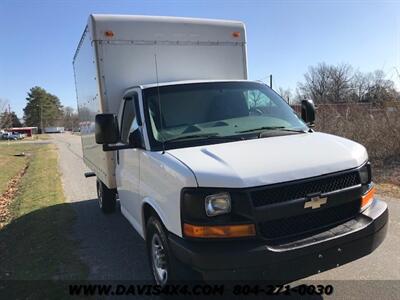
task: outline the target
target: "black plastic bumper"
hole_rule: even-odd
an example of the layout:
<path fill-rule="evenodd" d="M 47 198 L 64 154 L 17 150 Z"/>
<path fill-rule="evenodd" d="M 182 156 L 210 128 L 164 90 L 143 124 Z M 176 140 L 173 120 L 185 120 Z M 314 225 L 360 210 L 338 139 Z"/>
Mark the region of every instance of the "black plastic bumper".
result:
<path fill-rule="evenodd" d="M 340 266 L 369 254 L 375 250 L 382 242 L 386 236 L 388 219 L 388 211 L 386 202 L 374 199 L 370 207 L 356 218 L 322 233 L 285 244 L 270 246 L 259 240 L 223 241 L 189 241 L 171 234 L 169 240 L 171 249 L 177 258 L 184 263 L 191 266 L 202 274 L 205 280 L 234 280 L 238 279 L 253 280 L 274 280 L 289 282 Z"/>

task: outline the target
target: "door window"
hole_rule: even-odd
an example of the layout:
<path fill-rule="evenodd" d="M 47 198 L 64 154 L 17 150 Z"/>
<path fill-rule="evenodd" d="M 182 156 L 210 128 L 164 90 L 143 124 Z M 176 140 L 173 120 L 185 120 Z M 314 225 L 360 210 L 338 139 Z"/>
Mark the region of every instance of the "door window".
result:
<path fill-rule="evenodd" d="M 134 94 L 133 94 L 131 99 L 127 99 L 125 100 L 121 122 L 121 131 L 120 129 L 121 135 L 121 142 L 125 144 L 129 144 L 129 134 L 140 127 L 138 125 L 136 112 L 135 107 L 135 101 L 139 101 L 136 93 Z"/>

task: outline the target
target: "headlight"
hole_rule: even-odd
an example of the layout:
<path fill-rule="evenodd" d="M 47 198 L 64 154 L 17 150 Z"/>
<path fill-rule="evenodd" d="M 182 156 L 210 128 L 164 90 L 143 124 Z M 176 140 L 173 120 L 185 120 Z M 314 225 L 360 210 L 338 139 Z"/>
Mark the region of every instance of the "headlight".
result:
<path fill-rule="evenodd" d="M 230 213 L 231 209 L 231 199 L 229 193 L 218 193 L 220 194 L 215 194 L 207 196 L 205 199 L 205 209 L 207 216 L 211 217 L 214 216 Z"/>
<path fill-rule="evenodd" d="M 361 180 L 361 184 L 366 185 L 364 184 L 369 184 L 371 181 L 371 167 L 369 162 L 368 162 L 359 170 L 360 180 Z"/>

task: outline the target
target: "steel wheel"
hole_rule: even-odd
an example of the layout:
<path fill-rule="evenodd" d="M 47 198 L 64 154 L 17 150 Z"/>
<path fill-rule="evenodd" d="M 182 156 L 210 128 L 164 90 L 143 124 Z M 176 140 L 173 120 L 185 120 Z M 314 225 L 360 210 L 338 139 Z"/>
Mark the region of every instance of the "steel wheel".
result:
<path fill-rule="evenodd" d="M 168 279 L 168 272 L 167 267 L 166 252 L 159 236 L 156 232 L 152 237 L 151 246 L 151 257 L 152 267 L 155 279 L 156 279 L 157 284 L 161 285 L 165 285 Z"/>
<path fill-rule="evenodd" d="M 116 193 L 115 189 L 110 189 L 103 183 L 99 180 L 97 180 L 97 184 L 96 182 L 97 188 L 98 204 L 103 213 L 107 214 L 111 213 L 115 211 L 116 203 Z"/>

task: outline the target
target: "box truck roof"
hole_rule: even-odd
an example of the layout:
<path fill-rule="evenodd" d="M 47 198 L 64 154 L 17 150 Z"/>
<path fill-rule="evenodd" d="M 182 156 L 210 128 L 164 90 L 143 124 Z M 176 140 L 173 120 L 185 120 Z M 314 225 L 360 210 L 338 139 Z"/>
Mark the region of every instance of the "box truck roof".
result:
<path fill-rule="evenodd" d="M 93 40 L 135 41 L 140 42 L 150 41 L 169 42 L 228 42 L 245 42 L 245 28 L 243 23 L 238 21 L 218 20 L 189 18 L 175 17 L 142 16 L 128 15 L 101 15 L 95 14 L 90 16 L 89 21 L 91 28 Z"/>

